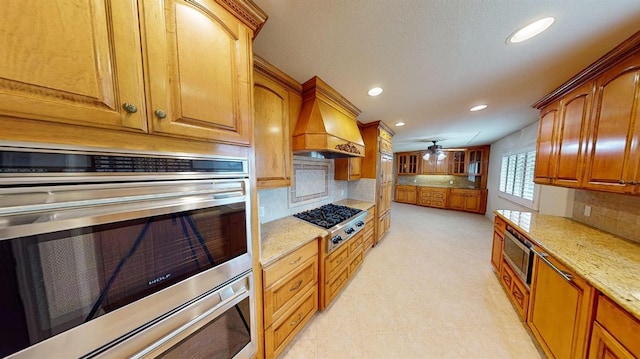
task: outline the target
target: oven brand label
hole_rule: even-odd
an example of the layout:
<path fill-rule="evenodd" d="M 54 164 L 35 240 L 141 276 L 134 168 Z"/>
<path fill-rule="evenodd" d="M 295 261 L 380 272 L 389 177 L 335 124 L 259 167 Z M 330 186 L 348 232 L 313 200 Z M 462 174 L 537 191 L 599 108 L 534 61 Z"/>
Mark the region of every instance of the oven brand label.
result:
<path fill-rule="evenodd" d="M 169 279 L 171 275 L 171 273 L 169 273 L 167 274 L 159 277 L 148 282 L 148 285 L 153 285 L 165 280 Z"/>

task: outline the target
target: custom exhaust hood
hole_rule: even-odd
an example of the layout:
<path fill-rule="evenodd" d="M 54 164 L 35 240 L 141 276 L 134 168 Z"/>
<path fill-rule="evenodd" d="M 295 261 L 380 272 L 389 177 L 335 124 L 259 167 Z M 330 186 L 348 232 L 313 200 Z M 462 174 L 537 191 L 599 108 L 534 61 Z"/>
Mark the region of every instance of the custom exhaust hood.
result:
<path fill-rule="evenodd" d="M 316 76 L 303 84 L 303 102 L 301 110 L 292 138 L 292 147 L 294 155 L 302 155 L 328 158 L 365 157 L 364 143 L 355 118 L 360 114 L 360 110 L 343 97 L 337 92 Z"/>

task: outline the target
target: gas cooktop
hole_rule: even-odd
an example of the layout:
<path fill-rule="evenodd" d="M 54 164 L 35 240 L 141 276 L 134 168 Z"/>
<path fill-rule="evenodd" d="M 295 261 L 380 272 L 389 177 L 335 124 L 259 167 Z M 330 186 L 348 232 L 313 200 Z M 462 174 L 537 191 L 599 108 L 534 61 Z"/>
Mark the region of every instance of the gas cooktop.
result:
<path fill-rule="evenodd" d="M 298 218 L 327 229 L 331 228 L 361 212 L 362 210 L 340 205 L 328 204 L 318 208 L 294 214 L 294 216 Z"/>

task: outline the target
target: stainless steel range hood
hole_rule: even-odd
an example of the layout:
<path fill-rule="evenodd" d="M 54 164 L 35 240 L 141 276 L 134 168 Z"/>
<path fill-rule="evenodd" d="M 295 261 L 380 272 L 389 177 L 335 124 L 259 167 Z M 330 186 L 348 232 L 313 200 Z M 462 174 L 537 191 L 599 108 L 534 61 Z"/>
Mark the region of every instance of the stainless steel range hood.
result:
<path fill-rule="evenodd" d="M 294 155 L 321 156 L 326 158 L 365 157 L 364 143 L 355 118 L 360 114 L 360 110 L 343 97 L 337 92 L 316 76 L 303 84 L 303 102 L 300 114 L 292 137 L 292 147 Z"/>

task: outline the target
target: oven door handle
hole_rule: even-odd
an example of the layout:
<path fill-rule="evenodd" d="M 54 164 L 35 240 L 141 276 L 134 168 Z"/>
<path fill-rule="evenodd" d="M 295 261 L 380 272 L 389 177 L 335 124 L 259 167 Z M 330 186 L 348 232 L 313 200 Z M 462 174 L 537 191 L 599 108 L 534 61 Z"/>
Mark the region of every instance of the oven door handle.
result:
<path fill-rule="evenodd" d="M 130 359 L 141 359 L 158 352 L 159 351 L 166 351 L 162 348 L 169 346 L 173 343 L 181 340 L 192 333 L 188 330 L 200 322 L 208 319 L 212 316 L 216 315 L 218 310 L 238 298 L 248 293 L 248 289 L 245 287 L 231 295 L 227 296 L 228 292 L 224 290 L 213 293 L 210 295 L 219 295 L 223 300 L 214 306 L 198 316 L 174 330 L 165 336 L 151 344 L 142 350 L 130 357 Z"/>
<path fill-rule="evenodd" d="M 532 248 L 532 252 L 534 253 L 544 262 L 556 272 L 564 279 L 568 282 L 572 282 L 573 281 L 573 277 L 571 274 L 561 270 L 557 267 L 550 261 L 546 258 L 550 255 L 548 254 L 543 252 L 539 252 L 535 250 Z"/>

